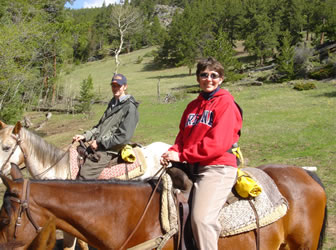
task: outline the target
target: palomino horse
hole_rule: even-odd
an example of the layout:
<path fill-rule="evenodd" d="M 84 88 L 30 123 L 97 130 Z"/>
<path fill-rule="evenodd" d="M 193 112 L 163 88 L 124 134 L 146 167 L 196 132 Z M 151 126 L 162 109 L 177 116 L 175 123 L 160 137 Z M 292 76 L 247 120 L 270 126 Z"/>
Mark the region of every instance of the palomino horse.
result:
<path fill-rule="evenodd" d="M 8 174 L 10 170 L 10 163 L 13 163 L 19 166 L 24 163 L 28 170 L 31 176 L 37 179 L 69 179 L 71 175 L 70 168 L 70 161 L 69 150 L 64 151 L 47 142 L 42 138 L 26 129 L 22 128 L 19 121 L 15 126 L 7 125 L 0 121 L 0 166 L 1 170 L 4 174 Z M 145 179 L 154 175 L 160 168 L 160 158 L 163 153 L 167 151 L 170 145 L 162 142 L 156 142 L 140 148 L 146 162 L 146 170 L 144 174 L 138 177 L 140 179 Z"/>
<path fill-rule="evenodd" d="M 99 249 L 123 249 L 133 247 L 152 239 L 162 236 L 160 221 L 160 193 L 150 184 L 145 182 L 107 181 L 85 181 L 43 180 L 23 180 L 18 169 L 12 173 L 14 181 L 3 175 L 0 176 L 7 188 L 0 214 L 0 243 L 19 241 L 25 244 L 29 244 L 39 228 L 52 218 L 56 220 L 56 227 L 68 232 L 85 241 Z M 327 220 L 326 194 L 321 182 L 315 173 L 309 173 L 301 168 L 292 166 L 274 165 L 266 165 L 260 167 L 272 178 L 282 194 L 288 200 L 289 208 L 287 214 L 277 221 L 267 226 L 260 228 L 260 249 L 265 250 L 290 249 L 321 249 Z M 219 249 L 256 249 L 256 236 L 254 231 L 218 239 Z M 176 249 L 177 237 L 171 237 L 162 249 Z M 21 223 L 15 226 L 19 218 Z"/>
<path fill-rule="evenodd" d="M 71 175 L 69 154 L 69 150 L 64 151 L 47 142 L 37 135 L 21 127 L 19 122 L 14 126 L 6 124 L 0 121 L 0 169 L 4 174 L 8 174 L 10 170 L 10 162 L 19 165 L 24 164 L 33 178 L 40 179 L 68 179 Z M 170 145 L 162 142 L 154 142 L 139 149 L 142 153 L 146 161 L 146 170 L 144 174 L 138 177 L 138 179 L 145 179 L 149 177 L 154 176 L 161 166 L 159 162 L 162 154 L 167 151 Z M 73 246 L 68 249 L 74 249 L 74 238 L 68 235 L 64 235 L 65 239 L 65 246 Z"/>

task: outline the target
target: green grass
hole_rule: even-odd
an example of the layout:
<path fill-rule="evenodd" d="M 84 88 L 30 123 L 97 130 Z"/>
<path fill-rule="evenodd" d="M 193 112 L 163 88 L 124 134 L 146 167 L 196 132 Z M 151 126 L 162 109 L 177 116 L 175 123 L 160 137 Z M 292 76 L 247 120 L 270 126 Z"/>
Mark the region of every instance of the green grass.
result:
<path fill-rule="evenodd" d="M 248 161 L 248 165 L 253 166 L 270 163 L 289 164 L 301 166 L 318 166 L 318 173 L 326 187 L 328 198 L 328 207 L 330 218 L 327 243 L 324 249 L 336 249 L 335 227 L 336 219 L 336 172 L 335 168 L 336 156 L 336 138 L 334 134 L 336 130 L 336 87 L 334 82 L 316 82 L 316 89 L 305 91 L 294 91 L 292 85 L 285 84 L 265 84 L 261 86 L 230 85 L 225 86 L 234 96 L 243 109 L 244 113 L 244 123 L 240 143 L 244 156 Z M 122 64 L 118 72 L 125 74 L 128 79 L 129 87 L 128 92 L 134 96 L 140 103 L 139 111 L 140 119 L 133 141 L 146 145 L 155 141 L 162 141 L 172 144 L 178 131 L 179 120 L 188 102 L 195 98 L 198 94 L 186 94 L 184 99 L 169 104 L 158 101 L 157 92 L 158 81 L 160 84 L 160 101 L 166 94 L 179 92 L 176 88 L 195 86 L 196 82 L 195 75 L 189 76 L 188 69 L 184 67 L 161 70 L 149 70 L 154 68 L 149 57 L 145 57 L 140 64 L 136 63 L 138 57 L 150 52 L 151 48 L 120 56 Z M 71 143 L 72 136 L 77 133 L 81 133 L 95 124 L 105 109 L 105 105 L 94 105 L 92 114 L 88 117 L 81 115 L 68 115 L 54 114 L 46 127 L 40 131 L 46 140 L 64 148 Z M 78 95 L 80 82 L 91 74 L 96 92 L 106 101 L 113 96 L 109 85 L 114 69 L 114 59 L 106 59 L 103 61 L 93 62 L 78 66 L 73 68 L 70 73 L 63 75 L 59 82 L 64 84 L 64 88 L 69 90 L 67 96 Z"/>

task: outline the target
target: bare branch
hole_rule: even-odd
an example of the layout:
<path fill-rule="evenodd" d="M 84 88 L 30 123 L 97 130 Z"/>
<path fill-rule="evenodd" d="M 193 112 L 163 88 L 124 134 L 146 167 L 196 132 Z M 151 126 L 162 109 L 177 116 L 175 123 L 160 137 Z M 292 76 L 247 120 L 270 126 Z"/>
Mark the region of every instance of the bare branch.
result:
<path fill-rule="evenodd" d="M 141 25 L 140 18 L 141 16 L 139 10 L 129 5 L 114 5 L 111 11 L 111 16 L 110 14 L 112 24 L 111 29 L 111 33 L 116 28 L 119 34 L 119 46 L 115 49 L 113 51 L 115 55 L 115 61 L 116 65 L 115 72 L 117 73 L 120 64 L 119 55 L 121 52 L 123 48 L 125 42 L 125 38 L 129 33 L 133 32 L 138 29 Z"/>

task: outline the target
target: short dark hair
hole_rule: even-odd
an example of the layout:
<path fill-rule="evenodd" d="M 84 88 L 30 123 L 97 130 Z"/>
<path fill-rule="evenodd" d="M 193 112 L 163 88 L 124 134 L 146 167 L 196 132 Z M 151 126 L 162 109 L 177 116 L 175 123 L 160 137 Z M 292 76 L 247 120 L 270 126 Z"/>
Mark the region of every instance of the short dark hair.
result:
<path fill-rule="evenodd" d="M 209 58 L 202 59 L 198 62 L 197 66 L 196 75 L 198 79 L 199 75 L 199 74 L 207 68 L 209 68 L 209 69 L 217 72 L 218 74 L 219 72 L 220 77 L 224 77 L 224 68 L 221 63 L 214 58 L 213 57 L 209 57 Z"/>

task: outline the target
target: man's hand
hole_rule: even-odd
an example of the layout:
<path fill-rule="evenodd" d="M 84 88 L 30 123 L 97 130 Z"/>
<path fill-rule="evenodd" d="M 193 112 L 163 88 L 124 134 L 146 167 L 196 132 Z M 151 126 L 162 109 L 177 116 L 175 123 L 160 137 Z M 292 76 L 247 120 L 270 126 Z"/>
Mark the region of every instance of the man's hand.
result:
<path fill-rule="evenodd" d="M 72 139 L 74 143 L 76 141 L 77 142 L 86 138 L 82 135 L 75 135 Z"/>
<path fill-rule="evenodd" d="M 88 143 L 90 147 L 94 150 L 96 150 L 98 147 L 98 145 L 96 140 L 93 140 Z"/>

